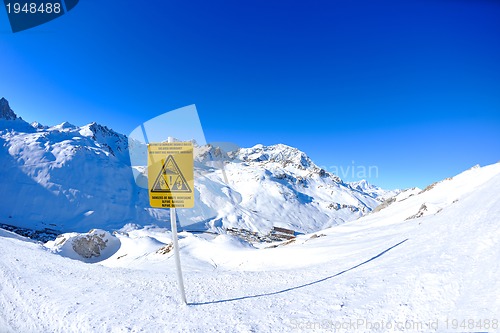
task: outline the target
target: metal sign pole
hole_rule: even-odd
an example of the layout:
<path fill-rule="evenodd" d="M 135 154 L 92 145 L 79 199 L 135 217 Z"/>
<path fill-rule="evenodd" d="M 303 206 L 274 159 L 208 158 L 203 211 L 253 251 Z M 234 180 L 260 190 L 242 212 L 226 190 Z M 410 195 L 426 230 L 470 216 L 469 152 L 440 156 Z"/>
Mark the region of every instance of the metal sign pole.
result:
<path fill-rule="evenodd" d="M 178 281 L 182 300 L 184 304 L 187 304 L 183 279 L 181 267 L 179 248 L 177 232 L 176 217 L 176 208 L 170 208 L 170 215 L 172 234 L 174 253 L 177 271 Z"/>
<path fill-rule="evenodd" d="M 181 266 L 179 248 L 177 232 L 176 212 L 176 208 L 170 208 L 170 217 L 172 234 L 172 238 L 174 251 L 174 255 L 176 264 L 178 281 L 182 300 L 185 305 L 187 305 L 187 299 L 186 301 L 185 291 L 182 273 Z M 167 142 L 173 142 L 173 138 L 169 137 Z"/>

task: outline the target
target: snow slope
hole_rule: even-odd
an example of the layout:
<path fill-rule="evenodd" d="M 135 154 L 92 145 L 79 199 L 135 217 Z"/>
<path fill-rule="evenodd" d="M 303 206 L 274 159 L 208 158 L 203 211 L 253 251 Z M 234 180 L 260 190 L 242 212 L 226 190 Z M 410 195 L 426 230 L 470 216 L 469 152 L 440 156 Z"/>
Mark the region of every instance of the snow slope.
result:
<path fill-rule="evenodd" d="M 273 248 L 259 248 L 227 235 L 198 235 L 182 232 L 180 242 L 188 305 L 180 305 L 172 254 L 164 247 L 170 243 L 169 232 L 156 227 L 142 228 L 130 224 L 114 235 L 120 242 L 120 247 L 114 254 L 97 264 L 89 264 L 58 255 L 54 244 L 41 245 L 4 231 L 0 231 L 0 324 L 6 332 L 286 332 L 294 331 L 379 332 L 448 332 L 481 331 L 498 332 L 500 276 L 500 163 L 484 167 L 471 169 L 359 219 L 318 232 L 297 237 L 295 242 Z M 425 205 L 438 208 L 409 219 Z"/>
<path fill-rule="evenodd" d="M 38 123 L 29 124 L 17 117 L 4 98 L 0 103 L 0 166 L 4 172 L 0 184 L 0 193 L 5 194 L 0 202 L 0 223 L 32 229 L 52 229 L 62 232 L 84 232 L 94 228 L 116 230 L 129 223 L 145 226 L 152 224 L 167 226 L 169 215 L 167 210 L 150 209 L 147 190 L 136 185 L 130 164 L 128 138 L 104 126 L 94 123 L 80 127 L 65 122 L 52 128 Z M 265 234 L 275 226 L 286 227 L 302 233 L 315 231 L 355 219 L 373 210 L 385 196 L 380 188 L 375 196 L 372 188 L 353 188 L 336 176 L 317 167 L 306 154 L 293 147 L 280 144 L 266 147 L 261 145 L 226 153 L 213 146 L 197 147 L 197 159 L 195 191 L 196 209 L 178 211 L 180 223 L 186 230 L 218 230 L 230 227 L 241 228 Z M 138 143 L 134 153 L 144 157 L 146 147 Z M 136 166 L 139 171 L 145 172 L 145 167 Z M 222 166 L 225 170 L 225 177 L 221 170 Z"/>

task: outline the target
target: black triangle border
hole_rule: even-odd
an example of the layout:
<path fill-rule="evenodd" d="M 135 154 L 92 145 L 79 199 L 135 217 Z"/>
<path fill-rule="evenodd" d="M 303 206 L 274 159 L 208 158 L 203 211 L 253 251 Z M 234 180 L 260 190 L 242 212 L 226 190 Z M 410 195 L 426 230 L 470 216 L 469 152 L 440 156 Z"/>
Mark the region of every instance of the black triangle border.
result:
<path fill-rule="evenodd" d="M 178 166 L 173 156 L 173 155 L 170 154 L 165 161 L 150 191 L 150 192 L 161 193 L 192 193 L 192 191 L 180 168 Z M 187 188 L 187 190 L 172 190 L 170 187 L 170 190 L 156 190 L 154 189 L 163 173 L 169 160 L 170 159 L 171 159 L 175 167 L 179 174 L 179 175 L 185 184 Z"/>

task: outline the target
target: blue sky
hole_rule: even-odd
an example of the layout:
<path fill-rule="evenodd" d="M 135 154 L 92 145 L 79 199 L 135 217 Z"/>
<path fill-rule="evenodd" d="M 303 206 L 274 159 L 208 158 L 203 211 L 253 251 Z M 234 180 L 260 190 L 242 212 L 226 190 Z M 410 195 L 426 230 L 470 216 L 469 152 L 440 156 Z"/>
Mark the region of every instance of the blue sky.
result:
<path fill-rule="evenodd" d="M 162 113 L 195 103 L 208 141 L 230 141 L 242 146 L 283 143 L 303 149 L 317 164 L 327 168 L 348 170 L 345 180 L 353 180 L 352 169 L 356 173 L 364 167 L 376 166 L 379 172 L 368 179 L 373 183 L 390 188 L 426 185 L 464 170 L 476 164 L 492 164 L 500 159 L 500 2 L 486 0 L 330 1 L 138 1 L 134 2 L 82 0 L 77 7 L 62 17 L 36 28 L 14 34 L 10 32 L 6 12 L 0 9 L 0 94 L 9 100 L 13 109 L 26 120 L 52 125 L 67 121 L 80 126 L 95 120 L 127 135 L 140 124 Z"/>

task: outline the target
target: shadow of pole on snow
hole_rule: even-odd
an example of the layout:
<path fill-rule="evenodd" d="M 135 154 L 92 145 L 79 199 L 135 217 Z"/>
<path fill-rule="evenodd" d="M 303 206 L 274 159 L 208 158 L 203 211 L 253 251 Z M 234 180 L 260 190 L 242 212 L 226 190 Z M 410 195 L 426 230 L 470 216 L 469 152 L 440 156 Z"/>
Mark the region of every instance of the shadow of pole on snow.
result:
<path fill-rule="evenodd" d="M 234 298 L 215 301 L 199 302 L 188 303 L 188 305 L 204 305 L 222 303 L 262 297 L 275 295 L 307 287 L 312 285 L 317 284 L 338 276 L 345 273 L 355 269 L 376 259 L 380 257 L 389 251 L 393 249 L 407 241 L 409 239 L 406 239 L 390 247 L 371 258 L 363 262 L 352 267 L 330 276 L 308 283 L 274 292 L 264 293 L 259 294 L 255 295 L 251 295 Z"/>

